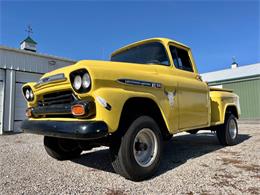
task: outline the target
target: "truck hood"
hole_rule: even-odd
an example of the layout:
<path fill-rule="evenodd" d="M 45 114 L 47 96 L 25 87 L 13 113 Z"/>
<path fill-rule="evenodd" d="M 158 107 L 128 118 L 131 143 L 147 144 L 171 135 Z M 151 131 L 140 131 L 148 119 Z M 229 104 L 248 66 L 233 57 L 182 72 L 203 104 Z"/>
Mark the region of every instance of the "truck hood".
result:
<path fill-rule="evenodd" d="M 86 68 L 88 70 L 100 70 L 100 69 L 104 70 L 108 70 L 112 72 L 117 71 L 123 71 L 127 70 L 128 74 L 129 72 L 129 70 L 142 71 L 147 71 L 151 73 L 154 72 L 155 74 L 156 70 L 154 67 L 154 65 L 129 63 L 119 62 L 106 61 L 88 60 L 81 60 L 75 64 L 61 68 L 55 70 L 47 73 L 42 76 L 41 79 L 44 78 L 55 75 L 63 73 L 66 75 L 66 73 L 69 73 L 82 68 Z"/>
<path fill-rule="evenodd" d="M 73 65 L 72 65 L 57 69 L 43 75 L 38 83 L 36 83 L 35 88 L 40 88 L 40 85 L 47 85 L 48 81 L 54 78 L 60 77 L 60 83 L 56 80 L 58 84 L 70 84 L 70 73 L 79 69 L 86 69 L 90 75 L 93 82 L 100 80 L 104 81 L 105 80 L 110 80 L 116 81 L 123 78 L 134 79 L 138 79 L 145 77 L 152 77 L 150 81 L 157 80 L 156 77 L 157 74 L 155 65 L 150 65 L 129 63 L 117 62 L 106 61 L 86 60 L 82 60 Z"/>

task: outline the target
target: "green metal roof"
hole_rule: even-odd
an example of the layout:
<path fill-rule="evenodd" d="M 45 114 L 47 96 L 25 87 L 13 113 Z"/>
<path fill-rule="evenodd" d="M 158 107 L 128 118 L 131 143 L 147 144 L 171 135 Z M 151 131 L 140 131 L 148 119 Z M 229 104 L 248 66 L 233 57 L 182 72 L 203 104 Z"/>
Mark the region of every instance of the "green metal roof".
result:
<path fill-rule="evenodd" d="M 35 44 L 37 44 L 37 42 L 36 42 L 29 36 L 20 43 L 25 42 Z"/>

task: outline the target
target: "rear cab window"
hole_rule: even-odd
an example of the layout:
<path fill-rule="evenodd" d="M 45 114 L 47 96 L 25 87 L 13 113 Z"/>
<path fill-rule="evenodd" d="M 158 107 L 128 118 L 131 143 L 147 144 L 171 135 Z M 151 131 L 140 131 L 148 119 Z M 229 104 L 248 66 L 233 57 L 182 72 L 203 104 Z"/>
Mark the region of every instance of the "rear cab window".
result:
<path fill-rule="evenodd" d="M 188 50 L 180 48 L 172 45 L 171 45 L 169 46 L 170 50 L 173 60 L 175 67 L 178 69 L 191 72 L 195 72 L 194 71 L 191 60 L 189 56 Z"/>

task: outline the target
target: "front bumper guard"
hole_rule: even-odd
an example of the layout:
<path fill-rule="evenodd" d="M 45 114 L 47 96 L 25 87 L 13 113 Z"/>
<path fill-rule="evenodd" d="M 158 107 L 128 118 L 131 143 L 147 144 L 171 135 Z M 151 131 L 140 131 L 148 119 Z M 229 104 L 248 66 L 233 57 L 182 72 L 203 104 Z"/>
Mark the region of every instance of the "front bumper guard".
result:
<path fill-rule="evenodd" d="M 38 134 L 46 136 L 55 137 L 74 139 L 79 139 L 83 140 L 92 139 L 97 139 L 105 137 L 108 135 L 108 128 L 105 122 L 101 121 L 63 121 L 41 120 L 29 120 L 27 119 L 22 122 L 21 127 L 22 130 L 27 133 Z"/>

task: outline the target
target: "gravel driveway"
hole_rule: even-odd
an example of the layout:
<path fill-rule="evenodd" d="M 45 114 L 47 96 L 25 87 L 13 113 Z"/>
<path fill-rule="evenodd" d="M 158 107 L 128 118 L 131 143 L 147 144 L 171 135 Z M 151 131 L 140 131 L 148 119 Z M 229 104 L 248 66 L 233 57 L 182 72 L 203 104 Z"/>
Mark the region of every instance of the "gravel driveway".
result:
<path fill-rule="evenodd" d="M 24 134 L 8 135 L 0 136 L 0 194 L 81 194 L 108 194 L 112 195 L 121 194 L 224 194 L 260 194 L 260 124 L 240 124 L 240 142 L 237 146 L 223 148 L 219 145 L 216 138 L 213 134 L 202 131 L 196 135 L 189 135 L 185 133 L 174 136 L 170 142 L 165 144 L 163 160 L 159 169 L 155 177 L 149 180 L 141 182 L 133 182 L 125 179 L 114 172 L 110 163 L 109 152 L 108 148 L 102 147 L 82 154 L 80 158 L 70 161 L 58 161 L 51 158 L 45 153 L 42 142 L 42 136 Z"/>

